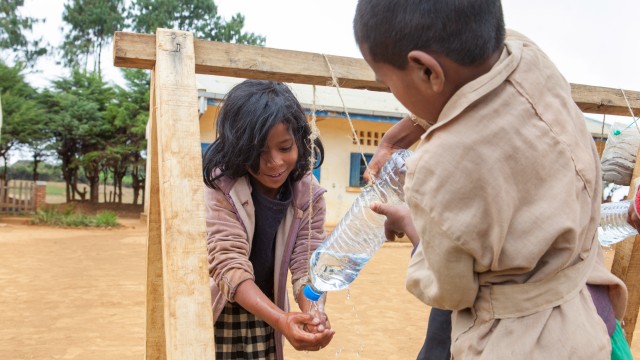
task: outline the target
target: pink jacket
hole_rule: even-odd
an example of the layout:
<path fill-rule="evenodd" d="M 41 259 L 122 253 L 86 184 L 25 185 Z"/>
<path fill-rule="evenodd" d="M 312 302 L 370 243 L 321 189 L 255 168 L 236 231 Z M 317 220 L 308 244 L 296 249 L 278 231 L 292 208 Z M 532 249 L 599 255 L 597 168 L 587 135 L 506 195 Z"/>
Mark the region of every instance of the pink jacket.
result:
<path fill-rule="evenodd" d="M 254 280 L 253 267 L 249 260 L 255 223 L 255 210 L 251 196 L 251 187 L 248 177 L 233 179 L 223 177 L 217 181 L 218 189 L 205 188 L 205 195 L 208 257 L 213 316 L 214 324 L 227 301 L 234 301 L 235 292 L 240 283 L 249 279 Z M 323 195 L 326 190 L 320 186 L 316 179 L 309 173 L 293 185 L 293 200 L 277 232 L 276 241 L 274 280 L 275 305 L 287 312 L 289 308 L 286 284 L 289 269 L 292 275 L 291 281 L 295 299 L 304 285 L 309 282 L 308 269 L 310 255 L 325 239 L 324 223 L 326 210 Z M 283 358 L 282 335 L 276 332 L 276 346 L 279 360 Z M 310 203 L 313 205 L 309 214 Z"/>

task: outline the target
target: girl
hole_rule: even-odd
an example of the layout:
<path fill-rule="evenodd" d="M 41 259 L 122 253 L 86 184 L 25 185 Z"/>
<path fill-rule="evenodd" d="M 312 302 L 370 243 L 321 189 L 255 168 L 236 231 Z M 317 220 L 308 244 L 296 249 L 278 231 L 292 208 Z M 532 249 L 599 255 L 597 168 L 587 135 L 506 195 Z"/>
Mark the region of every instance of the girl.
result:
<path fill-rule="evenodd" d="M 208 255 L 217 359 L 283 359 L 283 334 L 296 350 L 318 350 L 327 345 L 334 334 L 325 315 L 312 316 L 308 313 L 310 305 L 301 290 L 308 281 L 308 257 L 324 239 L 325 203 L 323 197 L 325 191 L 309 172 L 312 147 L 309 138 L 311 132 L 303 109 L 286 84 L 270 81 L 246 80 L 230 90 L 220 111 L 217 122 L 217 140 L 206 149 L 203 161 L 205 188 Z M 293 291 L 302 313 L 288 312 L 288 298 L 286 292 L 287 266 L 291 272 Z M 316 139 L 314 152 L 321 165 L 323 154 L 322 143 Z"/>

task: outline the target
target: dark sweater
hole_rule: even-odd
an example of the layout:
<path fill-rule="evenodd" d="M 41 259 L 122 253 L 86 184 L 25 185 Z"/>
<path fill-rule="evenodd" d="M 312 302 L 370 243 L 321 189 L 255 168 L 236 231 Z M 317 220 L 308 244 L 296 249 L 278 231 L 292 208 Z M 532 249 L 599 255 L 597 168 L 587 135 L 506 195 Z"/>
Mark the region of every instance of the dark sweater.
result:
<path fill-rule="evenodd" d="M 255 226 L 249 259 L 254 269 L 255 283 L 267 297 L 274 300 L 274 279 L 275 257 L 275 240 L 278 229 L 292 200 L 292 190 L 290 182 L 288 180 L 282 187 L 278 195 L 277 199 L 271 199 L 261 193 L 253 185 L 252 198 L 255 209 Z"/>

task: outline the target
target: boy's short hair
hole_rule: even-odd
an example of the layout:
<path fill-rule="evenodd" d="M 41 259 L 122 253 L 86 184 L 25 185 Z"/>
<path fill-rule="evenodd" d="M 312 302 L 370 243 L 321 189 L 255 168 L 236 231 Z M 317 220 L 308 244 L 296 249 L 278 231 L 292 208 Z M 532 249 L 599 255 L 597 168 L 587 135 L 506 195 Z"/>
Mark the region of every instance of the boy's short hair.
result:
<path fill-rule="evenodd" d="M 386 63 L 403 70 L 408 62 L 407 55 L 410 51 L 417 50 L 442 55 L 463 66 L 477 65 L 485 60 L 504 44 L 505 32 L 504 19 L 500 0 L 359 0 L 354 19 L 354 29 L 355 39 L 358 44 L 365 47 L 373 61 Z"/>

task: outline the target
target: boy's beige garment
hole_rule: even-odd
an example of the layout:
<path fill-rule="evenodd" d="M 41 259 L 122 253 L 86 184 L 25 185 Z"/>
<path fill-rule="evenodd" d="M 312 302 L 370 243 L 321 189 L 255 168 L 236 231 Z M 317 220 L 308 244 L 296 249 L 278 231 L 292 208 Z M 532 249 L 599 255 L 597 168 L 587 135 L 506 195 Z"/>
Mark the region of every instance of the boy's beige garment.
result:
<path fill-rule="evenodd" d="M 608 284 L 617 319 L 624 315 L 627 293 L 624 284 L 607 270 L 596 238 L 601 198 L 600 162 L 582 113 L 572 100 L 570 86 L 542 51 L 520 34 L 510 33 L 500 60 L 490 72 L 464 86 L 448 102 L 435 125 L 426 132 L 408 166 L 406 196 L 421 242 L 412 258 L 407 275 L 407 289 L 428 305 L 453 310 L 452 356 L 456 359 L 609 359 L 611 348 L 606 328 L 596 311 L 586 284 Z"/>

